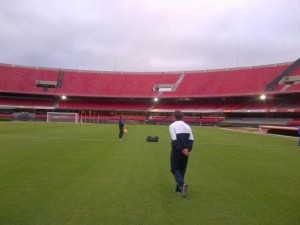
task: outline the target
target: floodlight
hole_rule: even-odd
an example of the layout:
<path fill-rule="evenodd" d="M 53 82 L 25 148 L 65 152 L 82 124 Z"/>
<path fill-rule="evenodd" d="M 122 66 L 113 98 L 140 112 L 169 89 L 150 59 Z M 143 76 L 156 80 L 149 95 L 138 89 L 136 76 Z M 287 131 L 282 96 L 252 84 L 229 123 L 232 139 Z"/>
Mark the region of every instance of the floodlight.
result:
<path fill-rule="evenodd" d="M 158 98 L 154 98 L 154 101 L 157 102 L 158 100 Z"/>
<path fill-rule="evenodd" d="M 265 100 L 266 99 L 266 95 L 264 94 L 263 93 L 260 97 L 261 100 Z"/>
<path fill-rule="evenodd" d="M 66 100 L 68 98 L 64 95 L 62 96 L 61 97 L 62 100 Z"/>

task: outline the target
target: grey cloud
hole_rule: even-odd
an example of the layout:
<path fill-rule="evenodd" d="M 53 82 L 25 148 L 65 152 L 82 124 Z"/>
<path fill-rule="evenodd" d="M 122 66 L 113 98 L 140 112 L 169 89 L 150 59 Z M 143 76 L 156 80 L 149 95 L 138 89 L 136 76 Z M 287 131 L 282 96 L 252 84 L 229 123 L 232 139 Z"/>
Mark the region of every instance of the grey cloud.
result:
<path fill-rule="evenodd" d="M 70 0 L 64 1 L 52 0 L 48 1 L 28 0 L 21 1 L 15 0 L 1 0 L 0 5 L 0 19 L 1 23 L 0 38 L 0 62 L 5 63 L 79 69 L 103 70 L 144 71 L 163 71 L 207 69 L 241 66 L 248 66 L 291 61 L 299 58 L 300 46 L 300 2 L 296 0 L 266 0 L 260 1 L 256 0 L 244 2 L 235 0 L 215 0 L 210 3 L 203 1 L 194 1 L 166 0 L 162 1 L 112 0 L 103 1 L 89 0 Z"/>

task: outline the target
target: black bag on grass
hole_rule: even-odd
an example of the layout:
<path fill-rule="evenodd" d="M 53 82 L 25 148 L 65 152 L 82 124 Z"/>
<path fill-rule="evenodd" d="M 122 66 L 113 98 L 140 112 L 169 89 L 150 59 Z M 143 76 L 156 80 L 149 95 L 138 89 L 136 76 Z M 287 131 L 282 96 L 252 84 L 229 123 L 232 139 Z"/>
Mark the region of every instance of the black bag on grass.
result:
<path fill-rule="evenodd" d="M 153 137 L 149 136 L 147 136 L 146 141 L 149 142 L 158 142 L 158 138 L 159 140 L 158 136 Z"/>

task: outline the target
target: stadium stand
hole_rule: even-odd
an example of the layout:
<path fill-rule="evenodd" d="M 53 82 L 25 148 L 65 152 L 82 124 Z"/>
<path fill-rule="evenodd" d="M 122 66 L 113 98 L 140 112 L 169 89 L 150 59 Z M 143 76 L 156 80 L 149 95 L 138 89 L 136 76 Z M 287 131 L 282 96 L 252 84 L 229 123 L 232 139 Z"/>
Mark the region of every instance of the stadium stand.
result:
<path fill-rule="evenodd" d="M 267 101 L 250 101 L 242 103 L 239 109 L 252 110 L 269 110 L 279 105 L 282 102 L 279 100 L 269 100 Z"/>
<path fill-rule="evenodd" d="M 163 102 L 165 103 L 160 103 L 156 105 L 153 109 L 153 111 L 170 110 L 195 110 L 199 107 L 199 103 L 193 102 Z"/>
<path fill-rule="evenodd" d="M 53 107 L 53 103 L 51 100 L 45 99 L 34 99 L 18 98 L 0 97 L 0 106 L 4 107 L 5 106 L 21 107 Z"/>
<path fill-rule="evenodd" d="M 213 90 L 224 80 L 224 77 L 230 72 L 226 71 L 208 72 L 202 71 L 204 72 L 186 72 L 184 79 L 182 81 L 178 87 L 175 92 L 167 92 L 162 95 L 163 98 L 170 97 L 174 98 L 187 97 L 203 97 L 203 96 L 207 97 L 214 96 Z"/>
<path fill-rule="evenodd" d="M 289 87 L 285 92 L 299 92 L 300 86 L 300 84 L 294 84 L 290 86 Z"/>
<path fill-rule="evenodd" d="M 156 83 L 159 84 L 175 84 L 179 78 L 181 74 L 182 73 L 162 73 L 159 77 L 159 78 Z"/>
<path fill-rule="evenodd" d="M 82 101 L 64 101 L 60 102 L 58 108 L 61 109 L 75 109 L 79 110 L 81 109 L 88 110 L 86 109 L 97 110 L 105 110 L 103 109 L 110 110 L 121 110 L 126 111 L 130 110 L 135 111 L 135 110 L 146 111 L 151 105 L 152 104 L 146 102 L 142 102 L 114 101 L 107 101 L 101 100 L 103 101 L 80 100 Z"/>
<path fill-rule="evenodd" d="M 230 71 L 226 76 L 222 83 L 218 86 L 214 92 L 214 94 L 218 96 L 239 95 L 248 95 L 260 93 L 264 93 L 266 85 L 272 80 L 278 76 L 287 66 L 280 66 L 258 67 L 246 69 L 239 69 Z"/>
<path fill-rule="evenodd" d="M 0 65 L 0 92 L 17 93 L 45 94 L 43 89 L 35 86 L 37 80 L 55 81 L 60 84 L 58 88 L 47 90 L 47 94 L 78 96 L 98 97 L 151 98 L 158 94 L 152 88 L 158 84 L 175 84 L 178 80 L 182 73 L 123 73 L 71 71 L 67 70 L 63 71 L 63 80 L 58 78 L 62 70 L 54 69 L 30 68 Z M 174 92 L 166 92 L 161 95 L 160 98 L 201 97 L 229 96 L 256 94 L 263 92 L 266 85 L 270 82 L 290 65 L 289 65 L 269 66 L 247 68 L 227 69 L 215 71 L 186 72 L 184 77 Z"/>
<path fill-rule="evenodd" d="M 62 94 L 66 94 L 72 96 L 78 96 L 101 97 L 124 97 L 128 98 L 132 97 L 137 98 L 152 98 L 155 94 L 153 91 L 154 84 L 155 86 L 161 77 L 162 81 L 165 78 L 159 74 L 149 74 L 111 73 L 105 73 L 79 72 L 71 72 L 65 71 L 63 84 L 61 90 L 60 90 Z M 174 79 L 174 75 L 170 78 Z"/>
<path fill-rule="evenodd" d="M 275 77 L 275 79 L 268 84 L 267 83 L 266 90 L 266 91 L 270 92 L 274 90 L 281 80 L 285 78 L 285 77 L 290 75 L 296 68 L 300 66 L 300 58 L 291 64 L 287 64 L 287 68 L 279 75 Z"/>
<path fill-rule="evenodd" d="M 300 101 L 300 84 L 297 79 L 300 71 L 300 58 L 294 62 L 243 68 L 233 68 L 213 70 L 166 72 L 119 72 L 85 71 L 17 66 L 4 64 L 0 64 L 0 116 L 7 117 L 15 112 L 21 112 L 25 108 L 29 113 L 33 111 L 37 114 L 36 118 L 44 119 L 48 109 L 64 112 L 83 112 L 84 120 L 107 120 L 114 121 L 118 119 L 118 114 L 127 114 L 130 120 L 143 121 L 150 115 L 154 115 L 153 121 L 169 123 L 173 121 L 171 114 L 174 110 L 181 110 L 188 115 L 187 120 L 192 123 L 216 124 L 225 121 L 218 119 L 228 116 L 243 116 L 250 113 L 264 113 L 263 117 L 268 113 L 275 113 L 280 116 L 291 117 L 292 120 L 300 117 Z M 262 93 L 268 96 L 266 100 L 262 101 L 258 98 Z M 160 98 L 158 102 L 152 101 L 154 97 Z M 67 96 L 67 100 L 60 99 L 63 95 Z M 283 115 L 286 111 L 290 114 Z M 293 79 L 289 80 L 292 75 Z"/>
<path fill-rule="evenodd" d="M 291 76 L 300 75 L 300 65 L 299 65 L 291 72 L 290 76 L 291 74 Z"/>
<path fill-rule="evenodd" d="M 290 110 L 294 109 L 292 110 L 296 109 L 300 109 L 300 100 L 298 99 L 289 99 L 291 100 L 287 100 L 281 103 L 282 104 L 277 104 L 279 105 L 274 108 L 278 109 L 290 109 Z"/>
<path fill-rule="evenodd" d="M 280 84 L 279 84 L 275 87 L 274 92 L 285 92 L 290 86 L 291 85 L 287 85 L 283 83 L 282 83 Z"/>
<path fill-rule="evenodd" d="M 218 105 L 218 109 L 222 111 L 231 110 L 236 110 L 240 109 L 243 103 L 242 101 L 232 100 L 230 101 L 223 101 Z"/>
<path fill-rule="evenodd" d="M 11 93 L 34 94 L 44 94 L 42 95 L 48 94 L 52 95 L 55 93 L 55 89 L 50 88 L 47 90 L 40 87 L 36 87 L 36 81 L 39 80 L 51 81 L 56 82 L 58 78 L 58 70 L 54 69 L 45 69 L 33 68 L 19 67 L 11 65 L 0 65 L 0 93 Z"/>
<path fill-rule="evenodd" d="M 184 97 L 203 97 L 226 96 L 249 95 L 264 93 L 266 85 L 274 79 L 286 69 L 290 64 L 286 65 L 277 65 L 258 67 L 247 68 L 227 69 L 217 71 L 187 72 L 185 77 L 175 92 L 168 93 L 164 93 L 162 97 L 177 97 L 175 98 Z"/>
<path fill-rule="evenodd" d="M 193 117 L 184 117 L 184 121 L 191 124 L 211 124 L 215 124 L 224 121 L 224 118 L 218 117 L 209 117 L 205 118 Z M 151 121 L 154 122 L 166 122 L 171 123 L 175 121 L 176 120 L 172 117 L 164 116 L 154 116 Z"/>
<path fill-rule="evenodd" d="M 300 119 L 296 119 L 287 123 L 289 124 L 287 125 L 293 125 L 300 126 Z"/>

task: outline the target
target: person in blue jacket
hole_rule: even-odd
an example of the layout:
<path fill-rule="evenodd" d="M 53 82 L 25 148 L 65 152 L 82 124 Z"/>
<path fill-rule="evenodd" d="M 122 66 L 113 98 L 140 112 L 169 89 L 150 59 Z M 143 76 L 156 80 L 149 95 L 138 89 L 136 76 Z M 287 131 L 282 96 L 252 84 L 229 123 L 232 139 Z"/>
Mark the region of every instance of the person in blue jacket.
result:
<path fill-rule="evenodd" d="M 174 115 L 176 120 L 176 121 L 169 126 L 169 130 L 171 138 L 171 148 L 172 146 L 171 155 L 171 171 L 174 176 L 176 182 L 176 186 L 175 191 L 181 194 L 184 199 L 187 195 L 188 186 L 185 182 L 185 175 L 188 162 L 189 155 L 193 147 L 194 139 L 192 131 L 189 125 L 182 121 L 183 117 L 183 113 L 180 111 L 175 111 Z"/>
<path fill-rule="evenodd" d="M 125 123 L 122 117 L 123 116 L 120 116 L 119 123 L 119 140 L 122 141 L 122 138 L 124 134 L 124 129 Z"/>

